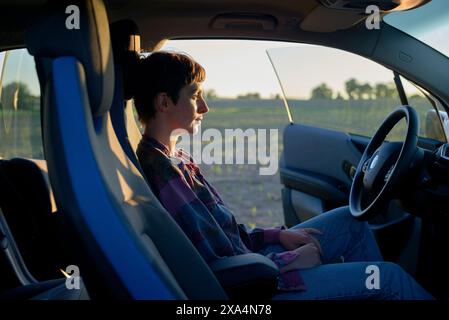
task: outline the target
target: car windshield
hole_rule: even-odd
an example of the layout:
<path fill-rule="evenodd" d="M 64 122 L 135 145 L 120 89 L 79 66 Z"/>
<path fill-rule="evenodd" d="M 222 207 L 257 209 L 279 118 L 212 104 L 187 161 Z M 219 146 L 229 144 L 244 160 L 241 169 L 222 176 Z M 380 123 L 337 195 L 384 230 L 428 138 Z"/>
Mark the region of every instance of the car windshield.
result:
<path fill-rule="evenodd" d="M 435 49 L 449 58 L 449 8 L 447 0 L 433 0 L 430 2 L 423 6 L 413 10 L 401 12 L 394 12 L 385 16 L 384 21 L 390 25 L 410 35 Z"/>

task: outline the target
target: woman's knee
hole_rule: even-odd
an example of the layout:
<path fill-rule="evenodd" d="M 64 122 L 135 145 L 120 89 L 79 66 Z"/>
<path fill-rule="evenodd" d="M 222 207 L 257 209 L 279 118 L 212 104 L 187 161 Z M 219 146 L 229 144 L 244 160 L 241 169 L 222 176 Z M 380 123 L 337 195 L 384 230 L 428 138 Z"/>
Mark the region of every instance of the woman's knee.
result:
<path fill-rule="evenodd" d="M 335 219 L 342 225 L 346 225 L 350 226 L 351 231 L 354 232 L 358 232 L 365 231 L 369 229 L 368 224 L 366 221 L 360 221 L 353 217 L 348 206 L 344 206 L 346 207 L 341 207 L 328 212 Z"/>
<path fill-rule="evenodd" d="M 364 233 L 369 231 L 369 227 L 367 222 L 356 220 L 351 214 L 348 206 L 344 206 L 329 211 L 307 221 L 303 223 L 297 225 L 291 228 L 292 229 L 302 228 L 307 227 L 311 227 L 319 229 L 321 231 L 325 232 L 328 227 L 336 232 L 347 231 L 356 236 L 360 234 L 360 238 Z"/>
<path fill-rule="evenodd" d="M 362 234 L 366 232 L 371 232 L 367 221 L 362 221 L 355 218 L 354 218 L 350 212 L 349 207 L 344 208 L 348 210 L 343 210 L 339 211 L 340 219 L 345 219 L 349 225 L 350 227 L 351 232 L 355 233 Z"/>
<path fill-rule="evenodd" d="M 366 224 L 366 222 L 358 220 L 352 216 L 352 215 L 348 206 L 343 206 L 345 207 L 340 207 L 330 211 L 327 214 L 331 215 L 333 219 L 337 220 L 342 224 L 346 222 L 353 225 L 364 227 Z"/>

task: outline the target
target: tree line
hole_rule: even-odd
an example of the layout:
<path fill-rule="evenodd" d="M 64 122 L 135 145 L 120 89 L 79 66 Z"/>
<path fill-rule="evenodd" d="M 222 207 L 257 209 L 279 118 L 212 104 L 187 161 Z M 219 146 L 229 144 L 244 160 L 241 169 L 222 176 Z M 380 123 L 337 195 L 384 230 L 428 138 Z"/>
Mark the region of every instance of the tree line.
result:
<path fill-rule="evenodd" d="M 248 93 L 237 95 L 236 99 L 262 99 L 261 94 L 258 92 L 248 92 Z M 218 99 L 219 97 L 215 90 L 216 89 L 207 89 L 209 90 L 204 90 L 203 95 L 207 100 L 211 100 Z M 280 98 L 280 96 L 278 95 L 276 96 Z"/>
<path fill-rule="evenodd" d="M 7 110 L 39 110 L 40 106 L 40 97 L 32 94 L 26 83 L 20 82 L 15 81 L 7 84 L 2 88 L 0 88 L 0 105 L 2 109 Z"/>
<path fill-rule="evenodd" d="M 325 83 L 322 83 L 311 90 L 310 95 L 310 100 L 318 99 L 337 100 L 349 99 L 350 100 L 360 100 L 389 99 L 400 99 L 394 82 L 382 83 L 384 82 L 379 82 L 372 85 L 369 82 L 363 83 L 354 78 L 351 78 L 344 83 L 344 92 L 335 91 Z M 236 99 L 261 99 L 260 93 L 256 92 L 249 92 L 247 93 L 238 95 Z M 214 89 L 204 90 L 203 96 L 208 100 L 218 99 L 219 97 Z M 272 94 L 269 99 L 281 99 L 280 94 Z M 420 95 L 414 95 L 410 98 L 415 98 Z"/>
<path fill-rule="evenodd" d="M 360 83 L 356 78 L 351 78 L 345 82 L 345 93 L 347 98 L 351 100 L 365 100 L 385 98 L 397 98 L 398 95 L 395 84 L 393 82 L 387 83 L 377 83 L 373 86 L 368 83 Z M 310 99 L 343 99 L 343 96 L 341 92 L 335 92 L 325 83 L 323 83 L 318 86 L 312 89 L 311 92 Z"/>

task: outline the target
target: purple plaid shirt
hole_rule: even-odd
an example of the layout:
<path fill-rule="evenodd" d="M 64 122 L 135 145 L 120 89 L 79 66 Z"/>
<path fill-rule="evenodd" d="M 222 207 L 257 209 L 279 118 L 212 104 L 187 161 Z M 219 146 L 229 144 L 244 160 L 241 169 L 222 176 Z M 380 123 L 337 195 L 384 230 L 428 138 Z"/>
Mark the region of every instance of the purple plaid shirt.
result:
<path fill-rule="evenodd" d="M 145 175 L 157 197 L 188 237 L 204 259 L 208 262 L 224 257 L 258 251 L 270 244 L 279 244 L 279 233 L 285 227 L 270 228 L 266 229 L 258 228 L 249 230 L 243 225 L 237 223 L 234 216 L 230 210 L 224 203 L 215 188 L 207 182 L 190 155 L 181 149 L 176 150 L 176 155 L 171 157 L 168 148 L 153 138 L 143 137 L 137 149 L 137 154 Z M 278 286 L 280 290 L 304 290 L 305 286 L 298 271 L 296 270 L 281 274 Z M 293 250 L 280 253 L 270 252 L 267 256 L 281 268 L 295 259 L 297 255 Z"/>

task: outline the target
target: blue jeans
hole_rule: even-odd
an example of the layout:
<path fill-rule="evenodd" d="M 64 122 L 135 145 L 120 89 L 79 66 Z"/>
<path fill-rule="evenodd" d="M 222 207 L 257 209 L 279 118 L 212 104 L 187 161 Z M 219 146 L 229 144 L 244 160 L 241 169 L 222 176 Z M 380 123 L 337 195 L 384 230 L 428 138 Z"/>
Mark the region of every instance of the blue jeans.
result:
<path fill-rule="evenodd" d="M 322 265 L 299 271 L 307 287 L 306 291 L 292 291 L 280 292 L 273 298 L 278 300 L 345 299 L 404 299 L 408 300 L 433 299 L 415 280 L 398 265 L 390 262 L 384 262 L 374 237 L 366 222 L 358 221 L 351 216 L 348 207 L 343 207 L 322 214 L 301 224 L 296 225 L 293 229 L 308 227 L 316 228 L 324 233 L 320 235 L 314 235 L 319 241 L 323 250 Z M 368 289 L 366 284 L 367 280 L 374 272 L 366 270 L 369 265 L 377 265 L 379 272 L 379 287 Z M 266 254 L 273 252 L 281 252 L 286 250 L 280 245 L 268 245 L 258 253 Z M 372 284 L 372 277 L 368 282 Z"/>

